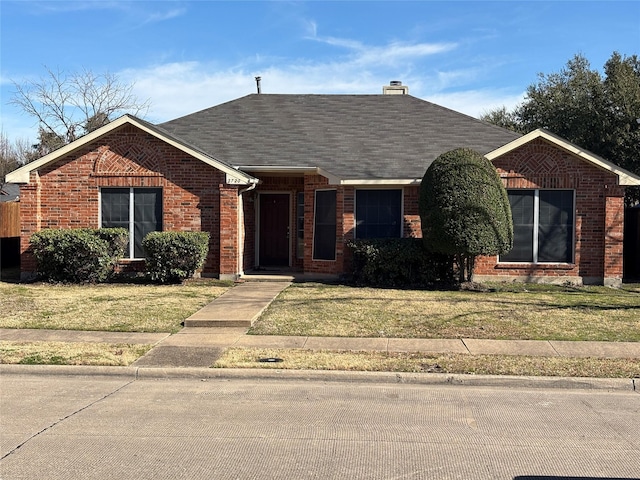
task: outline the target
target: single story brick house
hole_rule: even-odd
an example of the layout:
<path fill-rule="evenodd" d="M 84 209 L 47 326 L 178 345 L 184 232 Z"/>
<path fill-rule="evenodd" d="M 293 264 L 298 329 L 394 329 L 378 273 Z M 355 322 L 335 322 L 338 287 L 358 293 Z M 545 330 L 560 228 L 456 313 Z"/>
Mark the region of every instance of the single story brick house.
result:
<path fill-rule="evenodd" d="M 421 236 L 418 202 L 420 181 L 430 163 L 439 155 L 454 148 L 469 147 L 481 153 L 494 163 L 509 193 L 515 225 L 515 247 L 507 256 L 479 258 L 475 279 L 547 281 L 617 284 L 622 280 L 623 248 L 624 186 L 640 185 L 639 177 L 542 129 L 523 136 L 409 95 L 407 87 L 392 83 L 379 95 L 287 95 L 253 94 L 158 125 L 127 115 L 8 175 L 8 181 L 20 184 L 21 222 L 21 267 L 24 278 L 36 271 L 29 249 L 30 235 L 44 228 L 123 226 L 130 230 L 130 249 L 123 263 L 135 265 L 143 262 L 142 236 L 153 230 L 194 230 L 211 232 L 210 249 L 202 274 L 231 280 L 257 269 L 283 269 L 309 274 L 339 275 L 349 270 L 350 254 L 346 243 L 353 238 Z"/>

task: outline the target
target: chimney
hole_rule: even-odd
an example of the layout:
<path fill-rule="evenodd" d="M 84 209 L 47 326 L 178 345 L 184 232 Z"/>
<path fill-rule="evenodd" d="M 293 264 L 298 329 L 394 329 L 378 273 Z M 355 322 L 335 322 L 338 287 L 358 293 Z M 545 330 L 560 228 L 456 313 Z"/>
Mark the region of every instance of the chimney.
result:
<path fill-rule="evenodd" d="M 391 81 L 389 86 L 383 86 L 383 95 L 408 95 L 409 91 L 408 86 L 403 86 L 401 81 L 394 80 L 396 81 Z"/>
<path fill-rule="evenodd" d="M 261 78 L 260 76 L 256 76 L 255 79 L 257 87 L 257 93 L 260 94 L 261 94 Z"/>

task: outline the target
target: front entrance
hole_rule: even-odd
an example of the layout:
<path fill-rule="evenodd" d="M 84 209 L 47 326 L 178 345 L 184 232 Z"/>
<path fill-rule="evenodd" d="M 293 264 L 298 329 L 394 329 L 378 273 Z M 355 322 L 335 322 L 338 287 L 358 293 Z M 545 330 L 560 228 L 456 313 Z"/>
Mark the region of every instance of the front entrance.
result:
<path fill-rule="evenodd" d="M 259 266 L 264 267 L 285 267 L 289 266 L 290 254 L 290 194 L 279 194 L 263 193 L 259 195 L 260 200 L 259 209 Z"/>

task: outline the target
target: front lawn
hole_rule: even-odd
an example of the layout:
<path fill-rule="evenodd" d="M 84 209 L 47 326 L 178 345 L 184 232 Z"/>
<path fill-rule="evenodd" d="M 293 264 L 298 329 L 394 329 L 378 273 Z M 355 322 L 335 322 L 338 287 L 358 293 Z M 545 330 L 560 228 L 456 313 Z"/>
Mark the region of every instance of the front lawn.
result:
<path fill-rule="evenodd" d="M 277 298 L 248 333 L 258 335 L 341 336 L 348 337 L 516 339 L 594 341 L 640 341 L 640 289 L 637 284 L 618 289 L 603 287 L 573 287 L 527 284 L 491 284 L 489 292 L 451 291 L 424 291 L 363 288 L 309 283 L 292 285 Z"/>
<path fill-rule="evenodd" d="M 87 330 L 133 332 L 166 332 L 175 333 L 181 329 L 181 322 L 228 289 L 230 284 L 212 280 L 194 280 L 181 285 L 105 284 L 91 285 L 61 285 L 44 283 L 20 284 L 0 282 L 0 328 Z"/>

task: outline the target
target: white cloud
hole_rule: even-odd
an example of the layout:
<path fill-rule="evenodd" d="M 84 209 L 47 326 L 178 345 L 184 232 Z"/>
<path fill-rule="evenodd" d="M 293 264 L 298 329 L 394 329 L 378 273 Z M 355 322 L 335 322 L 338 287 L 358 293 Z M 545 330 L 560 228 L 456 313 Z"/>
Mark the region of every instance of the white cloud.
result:
<path fill-rule="evenodd" d="M 426 100 L 444 106 L 448 108 L 477 118 L 488 111 L 504 106 L 509 110 L 521 103 L 524 99 L 525 93 L 515 94 L 500 90 L 481 89 L 483 90 L 470 90 L 447 93 L 439 93 L 422 97 Z"/>
<path fill-rule="evenodd" d="M 387 46 L 361 50 L 356 63 L 368 65 L 394 65 L 408 61 L 421 59 L 423 57 L 429 56 L 450 51 L 456 49 L 456 44 L 452 43 L 444 43 L 432 44 L 428 43 L 412 44 L 394 43 Z"/>
<path fill-rule="evenodd" d="M 355 40 L 332 37 L 319 37 L 314 35 L 309 39 L 329 45 L 342 48 L 349 51 L 347 58 L 348 62 L 361 66 L 381 66 L 395 65 L 408 62 L 417 61 L 425 57 L 442 53 L 449 52 L 457 48 L 458 44 L 451 42 L 429 43 L 420 43 L 392 42 L 386 45 L 380 46 L 371 46 Z"/>
<path fill-rule="evenodd" d="M 124 19 L 134 23 L 137 27 L 160 22 L 172 19 L 187 13 L 187 9 L 183 7 L 173 7 L 177 2 L 168 1 L 147 3 L 141 2 L 93 0 L 78 0 L 76 1 L 40 1 L 27 4 L 31 9 L 31 13 L 35 15 L 54 14 L 63 14 L 82 11 L 103 10 L 114 10 L 119 12 L 123 15 Z"/>
<path fill-rule="evenodd" d="M 435 74 L 431 76 L 411 70 L 395 70 L 391 76 L 390 69 L 363 69 L 347 61 L 343 63 L 337 61 L 329 63 L 296 63 L 275 65 L 260 69 L 254 64 L 246 64 L 241 67 L 222 67 L 195 62 L 170 63 L 137 70 L 129 70 L 119 73 L 125 82 L 135 82 L 134 92 L 141 99 L 151 99 L 150 121 L 162 122 L 250 94 L 256 93 L 255 76 L 261 76 L 262 93 L 269 94 L 380 94 L 383 86 L 391 80 L 400 80 L 409 87 L 412 95 L 476 117 L 487 111 L 504 105 L 510 108 L 521 102 L 524 94 L 519 94 L 499 89 L 465 89 L 462 79 L 466 74 L 455 72 L 451 75 Z M 459 85 L 457 91 L 450 91 L 453 84 Z"/>
<path fill-rule="evenodd" d="M 456 49 L 455 43 L 411 43 L 394 42 L 378 47 L 371 47 L 354 40 L 330 37 L 318 38 L 314 36 L 313 40 L 345 48 L 347 52 L 324 61 L 314 61 L 306 59 L 267 58 L 257 55 L 247 59 L 239 65 L 224 66 L 199 62 L 186 62 L 163 64 L 120 72 L 123 80 L 135 83 L 135 93 L 140 98 L 149 98 L 152 104 L 150 115 L 152 121 L 164 121 L 246 95 L 256 92 L 254 76 L 262 76 L 262 93 L 290 93 L 325 94 L 329 93 L 368 94 L 378 94 L 390 80 L 398 80 L 417 86 L 414 94 L 421 95 L 423 83 L 439 90 L 448 86 L 445 77 L 424 82 L 428 75 L 420 71 L 420 63 L 424 57 Z M 314 34 L 317 27 L 312 21 L 308 27 Z"/>
<path fill-rule="evenodd" d="M 133 92 L 140 101 L 150 100 L 151 107 L 146 118 L 150 121 L 160 123 L 256 92 L 255 76 L 261 76 L 262 93 L 270 94 L 381 94 L 383 85 L 388 85 L 390 80 L 399 80 L 409 87 L 410 94 L 473 116 L 478 116 L 490 109 L 505 105 L 510 108 L 522 101 L 523 95 L 505 90 L 480 87 L 478 82 L 487 74 L 486 65 L 466 65 L 461 69 L 437 70 L 437 62 L 425 61 L 427 57 L 456 49 L 456 43 L 391 43 L 377 47 L 371 47 L 353 40 L 329 38 L 320 41 L 343 47 L 347 51 L 326 60 L 314 60 L 303 58 L 264 57 L 258 54 L 245 58 L 241 63 L 232 64 L 192 61 L 164 63 L 116 72 L 123 84 L 134 84 Z M 5 107 L 3 117 L 4 129 L 12 135 L 22 135 L 28 128 L 19 127 L 21 118 Z M 312 30 L 316 28 L 315 24 L 309 24 Z"/>
<path fill-rule="evenodd" d="M 186 8 L 178 8 L 176 9 L 172 9 L 168 11 L 161 11 L 153 12 L 149 13 L 145 19 L 144 18 L 143 24 L 155 23 L 164 21 L 172 19 L 180 16 L 186 13 Z"/>

